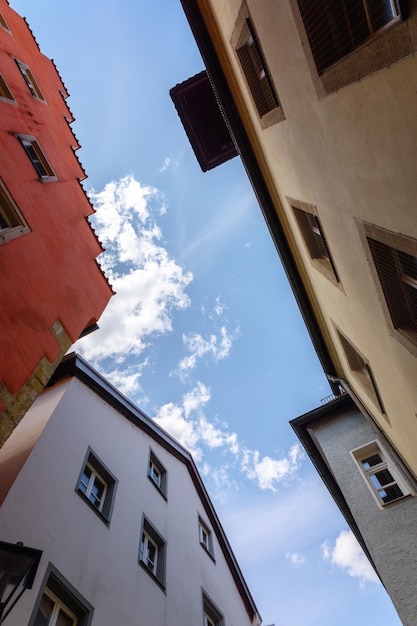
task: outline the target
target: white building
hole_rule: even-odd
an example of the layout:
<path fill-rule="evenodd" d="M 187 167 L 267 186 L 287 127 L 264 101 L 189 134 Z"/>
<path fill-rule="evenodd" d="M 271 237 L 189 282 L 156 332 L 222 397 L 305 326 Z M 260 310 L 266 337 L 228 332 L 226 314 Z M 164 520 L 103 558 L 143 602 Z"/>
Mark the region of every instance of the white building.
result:
<path fill-rule="evenodd" d="M 349 396 L 345 395 L 292 421 L 292 425 L 319 473 L 375 569 L 390 596 L 404 626 L 414 626 L 417 622 L 416 571 L 417 567 L 417 498 L 416 481 L 387 439 L 370 417 L 358 410 Z"/>
<path fill-rule="evenodd" d="M 11 543 L 19 542 L 43 551 L 33 588 L 25 592 L 5 620 L 5 626 L 56 626 L 131 626 L 138 623 L 159 626 L 217 626 L 261 626 L 259 614 L 191 456 L 187 451 L 129 401 L 78 356 L 70 355 L 58 369 L 52 383 L 37 400 L 0 451 L 0 515 L 1 539 Z"/>

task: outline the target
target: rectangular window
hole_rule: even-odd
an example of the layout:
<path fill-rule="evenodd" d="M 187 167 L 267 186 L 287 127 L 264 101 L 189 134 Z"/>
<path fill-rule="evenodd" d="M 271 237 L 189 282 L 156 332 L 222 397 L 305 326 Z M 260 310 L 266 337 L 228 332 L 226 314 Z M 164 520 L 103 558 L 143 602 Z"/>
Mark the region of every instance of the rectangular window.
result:
<path fill-rule="evenodd" d="M 154 485 L 166 499 L 167 495 L 167 473 L 164 467 L 152 450 L 150 452 L 148 468 L 148 476 L 151 481 Z"/>
<path fill-rule="evenodd" d="M 244 3 L 241 8 L 234 32 L 232 36 L 232 44 L 234 47 L 259 116 L 263 122 L 262 126 L 265 127 L 282 120 L 284 117 L 275 89 L 269 69 L 255 29 L 247 8 Z"/>
<path fill-rule="evenodd" d="M 17 59 L 15 61 L 20 72 L 26 83 L 29 90 L 33 97 L 39 100 L 45 101 L 43 94 L 34 76 L 28 65 Z"/>
<path fill-rule="evenodd" d="M 144 516 L 141 537 L 139 555 L 139 562 L 146 571 L 151 574 L 162 588 L 165 588 L 165 569 L 166 543 L 162 536 L 156 530 Z"/>
<path fill-rule="evenodd" d="M 204 549 L 208 552 L 213 559 L 214 557 L 212 534 L 210 530 L 203 520 L 199 516 L 199 537 L 200 543 Z"/>
<path fill-rule="evenodd" d="M 405 497 L 410 494 L 410 490 L 387 454 L 379 443 L 374 441 L 352 451 L 351 453 L 363 476 L 369 488 L 380 506 L 384 506 Z"/>
<path fill-rule="evenodd" d="M 367 394 L 370 399 L 374 402 L 381 412 L 385 414 L 384 406 L 370 366 L 367 360 L 358 352 L 347 338 L 337 329 L 337 333 L 348 363 L 350 369 L 353 375 Z"/>
<path fill-rule="evenodd" d="M 357 48 L 376 33 L 392 22 L 400 19 L 400 12 L 397 0 L 334 0 L 330 2 L 326 0 L 298 0 L 298 5 L 304 25 L 318 73 L 322 74 L 325 70 Z"/>
<path fill-rule="evenodd" d="M 10 32 L 10 29 L 4 16 L 0 11 L 0 27 L 1 27 Z"/>
<path fill-rule="evenodd" d="M 17 134 L 17 137 L 39 176 L 42 181 L 55 180 L 57 179 L 53 170 L 46 158 L 36 139 L 36 138 L 30 136 Z"/>
<path fill-rule="evenodd" d="M 303 202 L 297 202 L 296 205 L 294 200 L 289 199 L 298 225 L 314 266 L 318 270 L 334 283 L 340 283 L 337 271 L 324 234 L 322 226 L 316 212 L 316 207 Z"/>
<path fill-rule="evenodd" d="M 0 75 L 0 100 L 8 102 L 12 102 L 15 103 L 15 100 L 5 80 L 1 74 Z"/>
<path fill-rule="evenodd" d="M 47 570 L 46 575 L 29 622 L 29 626 L 90 626 L 92 620 L 93 608 L 65 578 L 49 563 Z"/>
<path fill-rule="evenodd" d="M 215 605 L 211 599 L 203 591 L 203 622 L 204 626 L 223 626 L 224 624 L 223 615 Z"/>
<path fill-rule="evenodd" d="M 397 333 L 396 336 L 415 353 L 415 348 L 417 344 L 417 241 L 405 236 L 397 234 L 372 226 L 365 225 L 367 240 L 379 281 L 378 290 L 382 292 L 386 307 L 385 313 Z"/>
<path fill-rule="evenodd" d="M 30 229 L 1 179 L 0 180 L 0 244 L 11 240 L 23 234 L 30 232 Z"/>
<path fill-rule="evenodd" d="M 83 464 L 81 473 L 77 483 L 76 491 L 105 522 L 109 523 L 113 507 L 117 482 L 115 478 L 93 452 L 89 449 Z"/>

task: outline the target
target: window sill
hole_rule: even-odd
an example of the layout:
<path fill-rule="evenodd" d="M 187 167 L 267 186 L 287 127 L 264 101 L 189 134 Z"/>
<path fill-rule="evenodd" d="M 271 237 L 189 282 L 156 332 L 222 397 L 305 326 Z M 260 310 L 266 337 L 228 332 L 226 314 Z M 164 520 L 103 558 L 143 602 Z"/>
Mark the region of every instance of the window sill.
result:
<path fill-rule="evenodd" d="M 80 489 L 77 488 L 76 491 L 77 494 L 89 507 L 99 518 L 108 528 L 110 525 L 110 519 L 107 517 L 92 504 L 91 502 Z"/>
<path fill-rule="evenodd" d="M 213 554 L 210 551 L 205 545 L 204 543 L 200 541 L 200 544 L 203 549 L 209 557 L 210 557 L 214 564 L 216 564 L 216 561 Z"/>
<path fill-rule="evenodd" d="M 166 592 L 166 588 L 164 583 L 152 572 L 142 560 L 139 560 L 139 564 L 154 581 L 160 588 L 165 594 Z"/>
<path fill-rule="evenodd" d="M 167 501 L 167 497 L 162 488 L 158 486 L 148 473 L 148 479 L 152 484 L 154 488 L 158 491 L 165 501 Z"/>

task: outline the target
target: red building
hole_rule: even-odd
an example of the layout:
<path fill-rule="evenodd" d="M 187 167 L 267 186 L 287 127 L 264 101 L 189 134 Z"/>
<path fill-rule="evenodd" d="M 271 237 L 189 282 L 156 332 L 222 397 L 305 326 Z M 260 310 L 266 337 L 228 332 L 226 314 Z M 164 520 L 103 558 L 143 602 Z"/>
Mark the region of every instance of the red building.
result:
<path fill-rule="evenodd" d="M 2 414 L 0 420 L 0 444 L 4 441 L 46 383 L 66 351 L 86 330 L 94 326 L 112 295 L 112 290 L 96 260 L 102 249 L 88 222 L 93 209 L 80 183 L 86 175 L 75 154 L 80 146 L 70 127 L 73 117 L 66 103 L 68 93 L 52 61 L 42 54 L 25 20 L 10 8 L 6 0 L 0 0 L 0 321 L 0 397 Z"/>

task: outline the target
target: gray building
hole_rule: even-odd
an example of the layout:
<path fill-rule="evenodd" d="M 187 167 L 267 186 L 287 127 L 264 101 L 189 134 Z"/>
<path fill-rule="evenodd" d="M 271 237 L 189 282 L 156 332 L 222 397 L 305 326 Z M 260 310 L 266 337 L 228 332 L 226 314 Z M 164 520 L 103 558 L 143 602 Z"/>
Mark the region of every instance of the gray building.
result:
<path fill-rule="evenodd" d="M 2 539 L 11 543 L 19 542 L 43 551 L 33 588 L 25 592 L 5 620 L 5 625 L 56 626 L 131 626 L 138 623 L 165 626 L 221 625 L 260 626 L 260 617 L 231 548 L 190 454 L 78 356 L 70 355 L 61 365 L 48 388 L 37 400 L 0 451 L 0 521 Z"/>
<path fill-rule="evenodd" d="M 291 424 L 319 473 L 375 569 L 390 596 L 404 626 L 414 626 L 417 622 L 416 576 L 417 566 L 417 513 L 416 482 L 379 428 L 365 412 L 359 410 L 347 393 L 323 406 L 293 420 Z"/>

